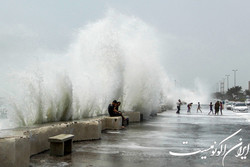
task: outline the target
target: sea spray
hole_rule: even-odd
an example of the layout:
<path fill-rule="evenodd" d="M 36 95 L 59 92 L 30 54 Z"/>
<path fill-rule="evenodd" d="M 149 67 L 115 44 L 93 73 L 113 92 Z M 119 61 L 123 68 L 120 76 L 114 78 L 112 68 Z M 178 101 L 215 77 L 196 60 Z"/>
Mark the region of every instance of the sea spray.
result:
<path fill-rule="evenodd" d="M 103 19 L 90 23 L 79 29 L 76 33 L 76 37 L 64 55 L 50 55 L 35 62 L 23 71 L 16 71 L 12 78 L 14 77 L 13 87 L 6 98 L 10 100 L 8 110 L 9 118 L 14 120 L 19 126 L 23 126 L 48 122 L 71 120 L 100 115 L 107 114 L 107 106 L 115 99 L 121 101 L 122 104 L 121 109 L 125 111 L 139 111 L 144 114 L 144 118 L 159 111 L 160 104 L 166 104 L 173 106 L 178 98 L 192 96 L 191 92 L 180 87 L 177 91 L 174 85 L 169 79 L 160 62 L 161 50 L 158 36 L 154 29 L 138 18 L 121 14 L 112 10 L 110 10 Z"/>
<path fill-rule="evenodd" d="M 74 96 L 77 96 L 76 99 L 84 95 L 85 100 L 80 101 L 80 108 L 85 108 L 89 105 L 85 103 L 90 99 L 91 103 L 96 100 L 95 106 L 98 106 L 98 102 L 105 102 L 103 106 L 98 108 L 92 108 L 92 111 L 98 110 L 104 113 L 107 109 L 107 102 L 111 102 L 114 98 L 122 101 L 122 110 L 131 110 L 143 112 L 146 116 L 158 110 L 159 104 L 159 98 L 161 90 L 161 76 L 161 66 L 158 59 L 160 55 L 158 51 L 158 42 L 154 30 L 139 19 L 134 17 L 130 17 L 115 13 L 110 12 L 105 19 L 100 20 L 94 23 L 88 25 L 79 31 L 79 35 L 77 40 L 71 47 L 69 54 L 72 58 L 73 62 L 73 70 L 69 76 L 76 76 L 71 79 L 74 86 Z"/>

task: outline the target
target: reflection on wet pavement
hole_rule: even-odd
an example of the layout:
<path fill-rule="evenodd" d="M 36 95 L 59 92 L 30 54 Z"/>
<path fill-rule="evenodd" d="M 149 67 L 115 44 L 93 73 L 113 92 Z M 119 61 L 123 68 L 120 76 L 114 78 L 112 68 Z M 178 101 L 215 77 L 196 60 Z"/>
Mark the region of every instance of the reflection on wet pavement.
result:
<path fill-rule="evenodd" d="M 249 121 L 241 116 L 230 111 L 224 111 L 224 115 L 221 116 L 207 115 L 208 110 L 204 110 L 203 113 L 199 113 L 193 112 L 189 114 L 182 110 L 180 115 L 176 115 L 174 111 L 170 111 L 161 113 L 147 121 L 136 124 L 130 124 L 125 130 L 115 131 L 105 131 L 102 135 L 102 139 L 94 141 L 75 142 L 73 145 L 73 152 L 69 155 L 62 157 L 53 157 L 49 156 L 49 151 L 31 157 L 31 166 L 64 166 L 87 167 L 164 167 L 168 166 L 177 167 L 217 167 L 222 166 L 222 154 L 218 156 L 211 156 L 212 150 L 199 153 L 194 155 L 186 156 L 178 156 L 170 155 L 170 151 L 177 153 L 189 153 L 210 148 L 213 145 L 220 150 L 219 142 L 241 129 L 242 129 L 238 134 L 229 139 L 225 142 L 228 150 L 238 144 L 242 141 L 242 147 L 247 146 L 250 142 L 250 133 Z M 225 167 L 232 167 L 240 166 L 245 167 L 250 166 L 250 152 L 245 158 L 236 157 L 239 146 L 234 150 L 225 156 Z"/>

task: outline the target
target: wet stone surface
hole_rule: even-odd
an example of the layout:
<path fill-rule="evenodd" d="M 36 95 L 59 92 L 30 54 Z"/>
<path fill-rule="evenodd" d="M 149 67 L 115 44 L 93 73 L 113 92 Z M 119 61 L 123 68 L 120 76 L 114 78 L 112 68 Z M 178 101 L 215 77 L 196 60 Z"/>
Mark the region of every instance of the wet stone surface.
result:
<path fill-rule="evenodd" d="M 186 110 L 182 110 L 180 115 L 175 114 L 175 111 L 170 111 L 158 114 L 158 116 L 142 123 L 131 124 L 124 130 L 117 131 L 115 130 L 110 130 L 103 132 L 101 140 L 78 142 L 73 143 L 73 148 L 72 153 L 63 157 L 53 157 L 49 156 L 49 151 L 33 156 L 31 158 L 30 166 L 64 166 L 87 167 L 167 167 L 218 167 L 222 166 L 223 155 L 216 155 L 212 156 L 213 150 L 219 151 L 222 146 L 218 144 L 231 135 L 240 130 L 240 132 L 223 143 L 227 148 L 226 153 L 242 141 L 242 148 L 250 143 L 250 124 L 248 120 L 243 117 L 249 118 L 250 113 L 243 116 L 236 114 L 230 111 L 224 111 L 224 116 L 207 115 L 208 110 L 204 109 L 203 113 L 196 113 L 194 108 L 191 114 L 187 114 Z M 246 167 L 250 166 L 250 153 L 244 157 L 244 155 L 236 157 L 240 145 L 225 156 L 224 161 L 226 167 Z M 210 148 L 213 144 L 215 149 L 187 156 L 181 156 L 171 155 L 170 151 L 177 153 L 189 153 Z"/>

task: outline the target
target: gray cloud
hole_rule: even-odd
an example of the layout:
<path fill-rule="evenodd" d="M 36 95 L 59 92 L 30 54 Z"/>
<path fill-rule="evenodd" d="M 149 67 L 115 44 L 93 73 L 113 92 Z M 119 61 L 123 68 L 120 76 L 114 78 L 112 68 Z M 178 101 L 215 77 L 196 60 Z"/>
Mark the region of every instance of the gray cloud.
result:
<path fill-rule="evenodd" d="M 248 19 L 250 15 L 250 2 L 246 0 L 239 1 L 231 0 L 223 0 L 219 1 L 213 0 L 202 1 L 190 0 L 169 1 L 155 0 L 119 1 L 113 0 L 103 1 L 93 0 L 89 1 L 43 0 L 34 1 L 14 0 L 0 2 L 0 63 L 2 69 L 9 65 L 16 65 L 21 67 L 27 64 L 29 60 L 37 56 L 46 53 L 65 53 L 71 42 L 74 37 L 74 33 L 79 27 L 103 17 L 107 8 L 111 7 L 128 15 L 133 15 L 140 18 L 154 27 L 158 32 L 163 41 L 162 46 L 167 49 L 162 51 L 162 62 L 168 74 L 169 74 L 183 86 L 192 87 L 194 82 L 195 78 L 200 78 L 213 86 L 227 74 L 231 74 L 230 81 L 232 87 L 233 79 L 232 69 L 238 69 L 237 76 L 238 84 L 246 88 L 249 79 L 247 75 L 250 71 L 248 67 L 250 48 L 248 43 L 250 36 L 250 23 Z"/>

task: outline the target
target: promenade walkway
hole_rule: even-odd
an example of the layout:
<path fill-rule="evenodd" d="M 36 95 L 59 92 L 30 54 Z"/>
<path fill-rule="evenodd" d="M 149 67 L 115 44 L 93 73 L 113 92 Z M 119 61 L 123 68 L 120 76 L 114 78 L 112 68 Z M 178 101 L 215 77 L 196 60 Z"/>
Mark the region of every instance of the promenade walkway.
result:
<path fill-rule="evenodd" d="M 213 152 L 216 147 L 218 151 L 226 145 L 226 151 L 223 155 L 227 154 L 224 159 L 224 165 L 227 167 L 246 167 L 250 166 L 250 154 L 236 157 L 238 151 L 240 147 L 239 143 L 242 143 L 242 149 L 250 143 L 250 122 L 245 118 L 249 118 L 249 114 L 237 114 L 230 111 L 224 111 L 224 115 L 221 116 L 207 115 L 209 109 L 203 109 L 203 113 L 196 113 L 195 109 L 191 110 L 191 114 L 187 114 L 186 109 L 182 109 L 180 115 L 175 114 L 175 111 L 169 111 L 161 113 L 147 121 L 136 124 L 131 124 L 125 130 L 113 131 L 109 130 L 102 134 L 102 140 L 79 142 L 73 144 L 73 150 L 72 154 L 62 157 L 50 157 L 48 151 L 41 154 L 36 155 L 31 158 L 30 166 L 63 166 L 86 167 L 218 167 L 222 166 L 223 158 L 222 153 L 217 157 L 217 152 L 212 156 Z M 200 150 L 203 152 L 192 155 L 178 156 L 173 153 L 192 153 Z M 238 133 L 224 142 L 219 146 L 219 143 L 237 131 Z M 208 151 L 203 150 L 209 149 L 213 144 L 215 148 Z M 230 152 L 227 152 L 234 147 L 237 147 Z"/>

